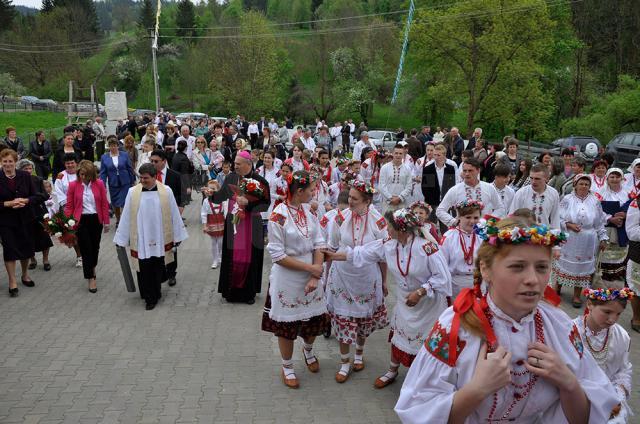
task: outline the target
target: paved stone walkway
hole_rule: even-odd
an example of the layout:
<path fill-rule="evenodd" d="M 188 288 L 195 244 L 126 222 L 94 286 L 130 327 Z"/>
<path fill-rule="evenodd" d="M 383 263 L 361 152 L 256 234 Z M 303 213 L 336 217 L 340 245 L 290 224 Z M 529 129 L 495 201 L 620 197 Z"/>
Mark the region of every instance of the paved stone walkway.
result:
<path fill-rule="evenodd" d="M 218 271 L 210 269 L 209 239 L 200 230 L 198 205 L 195 201 L 186 210 L 189 238 L 180 248 L 178 284 L 171 288 L 163 284 L 163 297 L 155 311 L 147 312 L 138 294 L 126 292 L 112 242 L 113 230 L 103 238 L 98 269 L 98 294 L 89 294 L 81 269 L 75 268 L 73 251 L 59 245 L 55 245 L 51 255 L 53 270 L 45 274 L 41 266 L 32 274 L 36 288 L 21 287 L 18 299 L 8 298 L 6 277 L 1 277 L 0 289 L 0 423 L 294 423 L 398 423 L 393 410 L 406 370 L 402 369 L 399 381 L 384 390 L 372 388 L 373 380 L 387 368 L 389 353 L 386 330 L 377 332 L 369 339 L 365 352 L 366 370 L 352 375 L 347 383 L 338 386 L 333 379 L 340 359 L 336 339 L 318 339 L 315 350 L 322 366 L 319 375 L 306 372 L 298 342 L 294 358 L 301 389 L 287 390 L 280 381 L 280 363 L 276 338 L 260 331 L 260 320 L 270 262 L 265 261 L 263 293 L 252 306 L 225 303 L 216 292 Z M 640 413 L 639 382 L 637 378 L 631 404 Z M 633 332 L 632 359 L 639 364 L 638 334 Z M 627 310 L 621 321 L 627 328 L 630 316 Z M 390 310 L 395 301 L 391 294 L 387 303 Z"/>

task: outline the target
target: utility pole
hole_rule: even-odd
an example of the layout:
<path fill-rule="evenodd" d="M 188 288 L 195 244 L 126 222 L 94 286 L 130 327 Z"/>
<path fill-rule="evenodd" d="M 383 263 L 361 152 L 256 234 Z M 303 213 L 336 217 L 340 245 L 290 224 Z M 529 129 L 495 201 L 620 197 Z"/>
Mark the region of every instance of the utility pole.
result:
<path fill-rule="evenodd" d="M 158 37 L 159 33 L 159 21 L 161 10 L 161 0 L 157 0 L 157 8 L 155 28 L 151 33 L 152 39 L 152 65 L 153 69 L 154 89 L 156 110 L 156 114 L 160 112 L 160 95 L 159 80 L 157 62 Z"/>

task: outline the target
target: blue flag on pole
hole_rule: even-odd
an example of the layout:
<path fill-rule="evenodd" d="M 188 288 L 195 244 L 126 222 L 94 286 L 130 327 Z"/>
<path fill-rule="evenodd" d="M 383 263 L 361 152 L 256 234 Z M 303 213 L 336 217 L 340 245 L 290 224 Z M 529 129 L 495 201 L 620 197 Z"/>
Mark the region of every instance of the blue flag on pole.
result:
<path fill-rule="evenodd" d="M 394 104 L 397 98 L 400 83 L 402 75 L 404 61 L 408 45 L 410 29 L 412 23 L 413 15 L 415 8 L 413 0 L 411 0 L 410 3 L 406 26 L 405 29 L 404 39 L 397 74 L 392 97 L 391 104 Z"/>

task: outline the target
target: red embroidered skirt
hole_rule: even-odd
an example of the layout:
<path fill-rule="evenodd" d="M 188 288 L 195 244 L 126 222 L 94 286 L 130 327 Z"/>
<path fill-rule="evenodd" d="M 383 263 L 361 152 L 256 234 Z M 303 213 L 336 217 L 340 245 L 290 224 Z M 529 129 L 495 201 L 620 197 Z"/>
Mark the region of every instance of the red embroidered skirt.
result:
<path fill-rule="evenodd" d="M 269 294 L 267 294 L 262 319 L 261 330 L 272 333 L 278 337 L 282 337 L 290 340 L 294 340 L 298 337 L 306 338 L 321 335 L 329 331 L 331 327 L 330 318 L 328 314 L 324 314 L 313 317 L 307 320 L 303 320 L 288 322 L 275 321 L 270 318 L 269 314 L 271 307 L 271 299 Z"/>
<path fill-rule="evenodd" d="M 222 237 L 224 233 L 224 229 L 225 219 L 223 213 L 216 213 L 212 214 L 207 214 L 207 222 L 206 227 L 204 231 L 211 237 Z"/>
<path fill-rule="evenodd" d="M 405 352 L 395 346 L 391 342 L 392 357 L 396 359 L 402 365 L 408 368 L 412 365 L 412 363 L 416 356 Z M 393 330 L 391 330 L 389 336 L 388 340 L 390 343 L 394 335 Z"/>

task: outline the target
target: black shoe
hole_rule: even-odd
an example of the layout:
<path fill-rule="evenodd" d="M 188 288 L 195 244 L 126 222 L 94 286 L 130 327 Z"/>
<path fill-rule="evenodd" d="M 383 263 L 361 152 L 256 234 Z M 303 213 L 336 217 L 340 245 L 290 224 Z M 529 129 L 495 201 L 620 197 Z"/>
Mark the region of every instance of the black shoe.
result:
<path fill-rule="evenodd" d="M 250 298 L 252 299 L 248 299 L 246 302 L 246 304 L 251 305 L 255 303 L 255 298 Z"/>
<path fill-rule="evenodd" d="M 153 310 L 155 308 L 156 304 L 157 303 L 146 303 L 145 309 L 148 310 L 146 311 Z"/>
<path fill-rule="evenodd" d="M 323 333 L 324 338 L 328 339 L 329 338 L 331 337 L 331 330 L 328 330 Z"/>
<path fill-rule="evenodd" d="M 175 286 L 177 282 L 175 278 L 169 278 L 167 281 L 169 286 Z"/>
<path fill-rule="evenodd" d="M 51 266 L 50 263 L 45 263 L 44 262 L 43 267 L 45 271 L 49 271 L 51 270 Z"/>
<path fill-rule="evenodd" d="M 93 294 L 97 293 L 97 288 L 92 289 L 90 288 L 88 289 L 90 293 L 95 293 Z"/>
<path fill-rule="evenodd" d="M 30 280 L 31 281 L 26 281 L 21 279 L 22 284 L 27 287 L 34 287 L 35 285 L 34 281 Z"/>
<path fill-rule="evenodd" d="M 37 266 L 37 261 L 33 260 L 35 261 L 31 261 L 28 266 L 28 269 L 31 270 L 35 269 Z"/>
<path fill-rule="evenodd" d="M 9 288 L 9 291 L 10 297 L 18 297 L 19 293 L 19 289 L 17 287 L 15 288 Z"/>

